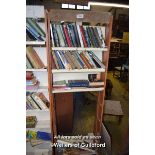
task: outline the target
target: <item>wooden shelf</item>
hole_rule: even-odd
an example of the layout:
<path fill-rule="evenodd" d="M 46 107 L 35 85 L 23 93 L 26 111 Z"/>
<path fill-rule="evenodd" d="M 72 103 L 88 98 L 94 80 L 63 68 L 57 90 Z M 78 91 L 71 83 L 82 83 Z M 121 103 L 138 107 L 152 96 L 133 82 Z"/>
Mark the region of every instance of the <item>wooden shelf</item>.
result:
<path fill-rule="evenodd" d="M 47 72 L 47 69 L 26 69 L 26 71 L 39 72 Z"/>
<path fill-rule="evenodd" d="M 52 50 L 61 50 L 59 51 L 63 50 L 66 51 L 64 50 L 68 51 L 66 50 L 75 51 L 86 51 L 84 50 L 89 51 L 106 51 L 109 49 L 105 47 L 106 48 L 89 48 L 75 47 L 52 47 Z"/>
<path fill-rule="evenodd" d="M 105 72 L 105 68 L 97 68 L 95 69 L 75 69 L 71 70 L 65 69 L 52 69 L 52 73 L 92 73 Z"/>
<path fill-rule="evenodd" d="M 97 88 L 93 88 L 79 87 L 74 87 L 76 88 L 73 87 L 71 88 L 60 88 L 62 89 L 58 88 L 53 88 L 52 94 L 53 93 L 61 93 L 74 92 L 83 92 L 96 91 L 102 91 L 105 89 L 102 87 Z"/>
<path fill-rule="evenodd" d="M 26 45 L 34 45 L 32 46 L 36 45 L 39 46 L 37 45 L 43 46 L 44 45 L 45 47 L 45 41 L 26 41 Z"/>
<path fill-rule="evenodd" d="M 47 92 L 48 90 L 48 86 L 38 86 L 40 87 L 36 90 L 26 90 L 26 92 Z"/>

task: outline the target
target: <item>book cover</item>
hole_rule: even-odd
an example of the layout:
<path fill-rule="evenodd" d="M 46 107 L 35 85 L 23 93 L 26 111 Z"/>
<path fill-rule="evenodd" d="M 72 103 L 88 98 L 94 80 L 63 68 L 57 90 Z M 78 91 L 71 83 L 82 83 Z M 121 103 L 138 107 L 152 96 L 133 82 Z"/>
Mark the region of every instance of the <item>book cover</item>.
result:
<path fill-rule="evenodd" d="M 65 43 L 60 29 L 60 25 L 55 25 L 56 30 L 58 35 L 60 46 L 61 47 L 65 47 Z"/>
<path fill-rule="evenodd" d="M 40 108 L 33 99 L 31 95 L 28 95 L 26 98 L 27 102 L 29 102 L 32 106 L 34 109 L 40 109 Z"/>
<path fill-rule="evenodd" d="M 80 28 L 82 39 L 84 46 L 84 47 L 88 47 L 88 45 L 87 45 L 84 33 L 83 27 L 84 26 L 80 25 Z"/>
<path fill-rule="evenodd" d="M 80 25 L 76 25 L 78 33 L 78 34 L 80 41 L 81 47 L 85 47 L 84 46 L 82 39 L 82 35 L 80 29 Z"/>
<path fill-rule="evenodd" d="M 63 28 L 66 39 L 68 46 L 68 47 L 72 47 L 72 45 L 71 41 L 69 37 L 68 31 L 66 25 L 63 25 Z"/>
<path fill-rule="evenodd" d="M 42 92 L 39 92 L 38 95 L 39 98 L 45 103 L 48 108 L 50 107 L 50 103 L 49 102 L 45 96 Z"/>

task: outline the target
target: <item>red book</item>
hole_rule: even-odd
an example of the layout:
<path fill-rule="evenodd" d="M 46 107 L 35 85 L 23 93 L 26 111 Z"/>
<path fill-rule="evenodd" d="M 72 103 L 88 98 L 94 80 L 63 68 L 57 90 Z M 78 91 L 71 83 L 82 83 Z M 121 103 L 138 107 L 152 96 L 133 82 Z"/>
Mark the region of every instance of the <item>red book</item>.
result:
<path fill-rule="evenodd" d="M 84 30 L 82 25 L 80 25 L 80 29 L 81 33 L 84 46 L 84 47 L 88 47 L 87 44 L 84 33 Z"/>
<path fill-rule="evenodd" d="M 68 47 L 72 47 L 72 45 L 71 41 L 69 37 L 68 31 L 65 24 L 64 26 L 63 24 L 63 27 L 65 35 L 67 41 Z"/>
<path fill-rule="evenodd" d="M 32 72 L 26 72 L 26 80 L 31 80 L 35 77 L 34 76 Z"/>

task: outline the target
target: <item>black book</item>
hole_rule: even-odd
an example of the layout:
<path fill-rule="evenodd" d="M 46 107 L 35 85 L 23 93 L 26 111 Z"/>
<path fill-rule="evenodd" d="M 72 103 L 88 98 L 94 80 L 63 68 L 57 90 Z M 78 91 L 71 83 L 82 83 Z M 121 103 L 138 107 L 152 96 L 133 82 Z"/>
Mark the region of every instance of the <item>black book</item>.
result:
<path fill-rule="evenodd" d="M 99 44 L 95 33 L 93 27 L 90 27 L 91 31 L 92 32 L 95 45 L 95 47 L 97 47 L 98 49 L 99 45 Z"/>
<path fill-rule="evenodd" d="M 74 30 L 71 24 L 68 24 L 68 27 L 71 38 L 72 42 L 74 47 L 78 47 L 77 46 L 75 35 Z"/>
<path fill-rule="evenodd" d="M 87 32 L 86 27 L 83 26 L 84 33 L 88 47 L 91 47 L 90 39 Z"/>
<path fill-rule="evenodd" d="M 76 40 L 78 47 L 81 47 L 80 41 L 77 29 L 76 25 L 72 25 L 75 35 Z"/>
<path fill-rule="evenodd" d="M 26 28 L 26 33 L 31 40 L 38 40 L 29 32 Z"/>
<path fill-rule="evenodd" d="M 91 31 L 90 27 L 86 27 L 86 29 L 88 33 L 89 38 L 91 43 L 91 47 L 95 47 L 95 44 L 93 39 L 93 35 Z"/>
<path fill-rule="evenodd" d="M 60 45 L 58 36 L 55 26 L 55 24 L 52 24 L 53 35 L 54 41 L 54 45 L 57 47 L 61 46 Z"/>

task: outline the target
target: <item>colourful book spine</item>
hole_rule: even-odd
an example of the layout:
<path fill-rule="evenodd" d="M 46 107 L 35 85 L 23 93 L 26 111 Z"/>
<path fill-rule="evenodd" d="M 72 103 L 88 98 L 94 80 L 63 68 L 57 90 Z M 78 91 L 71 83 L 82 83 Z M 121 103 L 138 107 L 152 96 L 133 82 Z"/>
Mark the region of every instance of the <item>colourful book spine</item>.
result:
<path fill-rule="evenodd" d="M 56 30 L 58 35 L 59 41 L 61 47 L 65 47 L 65 43 L 60 29 L 60 25 L 56 25 Z"/>
<path fill-rule="evenodd" d="M 60 69 L 65 69 L 65 68 L 58 54 L 58 51 L 54 51 L 57 61 L 59 65 Z"/>
<path fill-rule="evenodd" d="M 84 34 L 83 26 L 80 26 L 80 29 L 81 33 L 84 46 L 84 47 L 88 47 L 86 41 Z"/>
<path fill-rule="evenodd" d="M 45 37 L 45 33 L 42 29 L 37 23 L 38 22 L 36 22 L 32 19 L 31 18 L 27 18 L 27 20 L 26 20 L 31 26 L 35 28 L 38 33 L 44 37 Z"/>
<path fill-rule="evenodd" d="M 28 58 L 26 56 L 26 64 L 29 69 L 32 69 L 33 67 Z"/>
<path fill-rule="evenodd" d="M 81 47 L 84 47 L 82 39 L 82 35 L 80 29 L 80 25 L 76 25 L 78 33 L 78 34 L 80 41 Z"/>
<path fill-rule="evenodd" d="M 52 51 L 52 55 L 57 69 L 59 69 L 59 66 L 55 55 L 54 51 Z"/>
<path fill-rule="evenodd" d="M 29 94 L 27 97 L 27 101 L 31 104 L 34 109 L 40 109 L 40 108 L 32 98 Z"/>
<path fill-rule="evenodd" d="M 70 58 L 67 53 L 69 52 L 65 51 L 63 52 L 65 57 L 70 65 L 71 69 L 75 69 L 75 68 L 74 64 Z"/>
<path fill-rule="evenodd" d="M 63 27 L 65 35 L 67 41 L 68 47 L 72 47 L 72 44 L 70 39 L 69 36 L 66 26 L 67 25 L 63 25 Z"/>
<path fill-rule="evenodd" d="M 52 42 L 52 46 L 55 47 L 54 43 L 54 39 L 52 27 L 52 24 L 50 22 L 50 31 Z"/>

